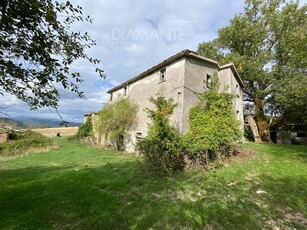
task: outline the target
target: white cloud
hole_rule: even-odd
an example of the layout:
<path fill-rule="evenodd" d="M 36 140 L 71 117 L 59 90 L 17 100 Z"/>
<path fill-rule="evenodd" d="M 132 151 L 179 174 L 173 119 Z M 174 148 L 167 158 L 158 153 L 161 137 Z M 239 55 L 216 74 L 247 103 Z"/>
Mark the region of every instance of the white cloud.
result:
<path fill-rule="evenodd" d="M 211 40 L 217 36 L 217 30 L 228 24 L 230 18 L 243 10 L 243 1 L 212 0 L 204 1 L 193 0 L 189 1 L 162 0 L 152 1 L 138 1 L 134 0 L 120 1 L 105 0 L 101 1 L 91 0 L 85 1 L 77 0 L 72 3 L 83 6 L 84 15 L 90 15 L 94 20 L 93 24 L 79 23 L 72 28 L 82 32 L 88 32 L 98 45 L 88 50 L 88 54 L 101 60 L 101 65 L 107 76 L 106 80 L 99 78 L 92 67 L 87 63 L 80 61 L 73 66 L 74 70 L 81 72 L 84 77 L 84 81 L 80 86 L 81 91 L 84 91 L 85 98 L 80 99 L 70 92 L 62 90 L 59 111 L 65 120 L 76 121 L 82 121 L 82 115 L 87 112 L 99 110 L 107 98 L 106 91 L 116 85 L 138 74 L 181 50 L 189 48 L 195 50 L 199 42 Z M 47 109 L 42 109 L 37 112 L 29 111 L 25 103 L 19 101 L 13 96 L 0 96 L 0 106 L 14 105 L 9 112 L 12 116 L 23 115 L 57 118 L 56 114 L 51 112 Z M 167 37 L 173 30 L 174 34 Z"/>

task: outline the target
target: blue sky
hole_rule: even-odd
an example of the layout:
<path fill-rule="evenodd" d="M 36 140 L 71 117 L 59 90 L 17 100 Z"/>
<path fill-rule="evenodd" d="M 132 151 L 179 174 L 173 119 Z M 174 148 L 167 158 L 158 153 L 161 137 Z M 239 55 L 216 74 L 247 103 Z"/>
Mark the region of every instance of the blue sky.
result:
<path fill-rule="evenodd" d="M 216 38 L 218 29 L 229 24 L 229 20 L 236 14 L 243 11 L 244 1 L 210 0 L 199 1 L 195 0 L 185 1 L 165 0 L 140 1 L 132 0 L 121 1 L 107 0 L 99 1 L 90 0 L 84 1 L 78 0 L 71 3 L 81 5 L 85 15 L 90 15 L 94 20 L 92 24 L 80 23 L 74 25 L 74 30 L 88 33 L 97 41 L 97 45 L 86 53 L 101 60 L 101 66 L 105 71 L 108 79 L 100 79 L 93 68 L 86 63 L 81 61 L 76 63 L 73 68 L 81 72 L 84 77 L 84 81 L 80 86 L 86 97 L 81 99 L 69 92 L 61 90 L 61 96 L 59 110 L 65 120 L 80 122 L 83 118 L 83 114 L 100 109 L 107 98 L 106 91 L 116 85 L 140 73 L 170 56 L 184 49 L 196 50 L 198 43 Z M 11 117 L 22 116 L 32 116 L 44 118 L 58 119 L 57 115 L 44 108 L 37 111 L 30 111 L 25 103 L 18 101 L 13 95 L 0 96 L 0 103 L 1 107 L 12 106 L 7 111 Z"/>

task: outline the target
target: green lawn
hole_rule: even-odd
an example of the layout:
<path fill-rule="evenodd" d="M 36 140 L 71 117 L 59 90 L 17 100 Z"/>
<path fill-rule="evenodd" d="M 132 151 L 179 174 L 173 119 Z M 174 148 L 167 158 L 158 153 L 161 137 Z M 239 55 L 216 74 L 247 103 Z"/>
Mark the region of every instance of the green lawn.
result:
<path fill-rule="evenodd" d="M 257 150 L 260 154 L 255 158 L 251 158 L 242 162 L 233 164 L 218 171 L 208 173 L 192 172 L 166 176 L 146 173 L 142 167 L 141 159 L 135 156 L 109 151 L 103 151 L 99 148 L 60 141 L 61 147 L 48 153 L 35 154 L 5 161 L 0 161 L 0 229 L 149 229 L 278 229 L 307 229 L 307 147 L 299 146 L 247 144 L 243 147 Z"/>

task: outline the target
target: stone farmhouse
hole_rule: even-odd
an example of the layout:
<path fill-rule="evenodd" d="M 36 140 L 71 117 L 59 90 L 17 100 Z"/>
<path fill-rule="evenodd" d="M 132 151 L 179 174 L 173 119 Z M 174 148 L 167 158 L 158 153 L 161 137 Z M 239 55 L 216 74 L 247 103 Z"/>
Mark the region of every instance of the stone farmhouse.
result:
<path fill-rule="evenodd" d="M 127 97 L 133 100 L 138 104 L 139 108 L 137 116 L 139 120 L 134 129 L 129 132 L 129 137 L 126 141 L 126 151 L 133 151 L 138 140 L 147 136 L 148 126 L 151 121 L 144 110 L 146 108 L 153 108 L 153 105 L 149 102 L 149 98 L 158 94 L 167 98 L 172 98 L 178 105 L 170 119 L 171 124 L 184 135 L 189 129 L 189 109 L 197 103 L 197 98 L 196 94 L 202 92 L 207 89 L 207 84 L 215 74 L 218 78 L 220 83 L 219 92 L 226 92 L 234 94 L 233 107 L 234 116 L 240 121 L 242 131 L 244 126 L 243 113 L 243 94 L 242 90 L 243 84 L 241 79 L 233 63 L 221 66 L 216 61 L 203 57 L 192 51 L 188 50 L 183 50 L 131 79 L 111 89 L 107 92 L 109 95 L 109 104 L 124 97 Z"/>

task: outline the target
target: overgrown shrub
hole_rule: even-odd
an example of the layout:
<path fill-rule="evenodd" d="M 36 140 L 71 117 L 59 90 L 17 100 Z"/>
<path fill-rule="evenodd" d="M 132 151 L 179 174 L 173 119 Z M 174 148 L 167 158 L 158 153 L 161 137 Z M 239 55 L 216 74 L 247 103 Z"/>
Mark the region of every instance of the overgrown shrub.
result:
<path fill-rule="evenodd" d="M 55 142 L 50 138 L 43 136 L 42 134 L 31 131 L 17 131 L 19 132 L 12 131 L 11 135 L 10 135 L 13 139 L 7 142 L 0 144 L 0 156 L 3 157 L 13 156 L 17 155 L 21 155 L 29 152 L 42 151 L 46 149 L 54 148 L 57 146 Z"/>
<path fill-rule="evenodd" d="M 75 138 L 80 140 L 81 139 L 88 137 L 93 136 L 93 129 L 92 120 L 90 116 L 87 121 L 83 124 L 79 126 L 77 133 L 75 134 Z"/>
<path fill-rule="evenodd" d="M 128 131 L 136 124 L 138 107 L 134 102 L 127 98 L 123 98 L 115 102 L 107 104 L 103 109 L 99 111 L 97 115 L 97 119 L 95 124 L 95 128 L 101 138 L 102 135 L 105 143 L 111 143 L 114 148 L 118 150 L 124 150 L 125 144 L 125 139 L 128 138 L 127 135 Z"/>
<path fill-rule="evenodd" d="M 177 130 L 169 124 L 169 118 L 173 112 L 173 111 L 176 106 L 172 101 L 172 99 L 167 100 L 160 96 L 155 99 L 151 97 L 150 100 L 155 106 L 157 108 L 154 110 L 146 109 L 148 115 L 152 120 L 153 123 L 149 126 L 148 134 L 146 138 L 142 140 L 138 143 L 138 150 L 144 155 L 146 167 L 154 170 L 165 171 L 181 169 L 184 167 L 183 155 L 181 153 L 181 138 Z"/>
<path fill-rule="evenodd" d="M 202 165 L 207 166 L 212 162 L 219 163 L 218 159 L 222 156 L 228 155 L 230 151 L 230 147 L 234 141 L 239 139 L 242 136 L 239 128 L 239 121 L 234 116 L 232 109 L 232 103 L 233 95 L 226 93 L 218 93 L 218 80 L 212 80 L 210 88 L 198 96 L 198 104 L 190 109 L 189 117 L 190 119 L 189 123 L 190 127 L 189 131 L 183 138 L 183 142 L 186 155 L 193 161 Z"/>

